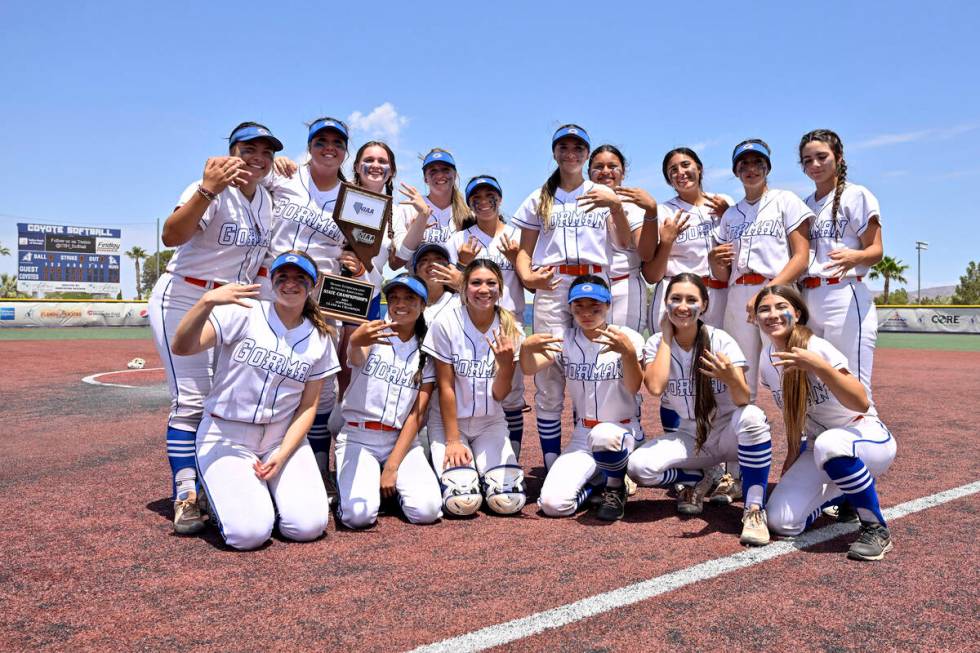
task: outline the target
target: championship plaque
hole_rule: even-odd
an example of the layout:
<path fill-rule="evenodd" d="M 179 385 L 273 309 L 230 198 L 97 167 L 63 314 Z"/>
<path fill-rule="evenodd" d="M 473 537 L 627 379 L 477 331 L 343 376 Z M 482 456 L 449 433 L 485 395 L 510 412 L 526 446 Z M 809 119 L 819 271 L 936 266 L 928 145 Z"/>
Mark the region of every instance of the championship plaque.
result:
<path fill-rule="evenodd" d="M 374 284 L 346 277 L 327 274 L 322 277 L 322 285 L 318 300 L 318 304 L 323 315 L 346 322 L 361 323 L 369 321 L 368 316 L 372 300 L 376 291 Z"/>
<path fill-rule="evenodd" d="M 368 191 L 346 182 L 342 182 L 333 213 L 333 219 L 344 235 L 349 246 L 368 271 L 373 270 L 373 260 L 380 251 L 385 230 L 391 219 L 392 198 L 387 195 Z"/>

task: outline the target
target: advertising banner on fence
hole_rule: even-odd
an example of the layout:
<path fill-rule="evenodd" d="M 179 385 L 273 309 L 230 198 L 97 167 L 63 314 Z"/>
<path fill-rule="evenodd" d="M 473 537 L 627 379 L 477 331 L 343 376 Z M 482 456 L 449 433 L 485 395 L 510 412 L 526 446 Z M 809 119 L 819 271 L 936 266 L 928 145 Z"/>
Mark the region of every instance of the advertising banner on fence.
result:
<path fill-rule="evenodd" d="M 879 327 L 880 332 L 956 333 L 967 333 L 980 334 L 980 307 L 942 307 L 938 306 L 922 307 L 897 307 L 879 306 L 877 310 Z"/>
<path fill-rule="evenodd" d="M 0 300 L 0 328 L 9 327 L 41 326 L 48 327 L 77 326 L 148 326 L 147 307 L 146 302 L 80 302 L 8 301 Z"/>
<path fill-rule="evenodd" d="M 95 227 L 18 223 L 18 291 L 29 293 L 52 292 L 82 292 L 115 296 L 120 289 L 121 230 Z"/>

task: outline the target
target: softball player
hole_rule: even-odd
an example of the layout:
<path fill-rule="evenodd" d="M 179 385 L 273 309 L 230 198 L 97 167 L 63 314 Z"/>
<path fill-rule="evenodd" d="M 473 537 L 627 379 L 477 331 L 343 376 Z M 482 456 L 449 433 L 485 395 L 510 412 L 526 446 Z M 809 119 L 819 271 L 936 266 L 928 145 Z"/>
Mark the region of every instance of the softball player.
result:
<path fill-rule="evenodd" d="M 417 437 L 435 381 L 434 363 L 419 348 L 426 334 L 426 322 L 421 315 L 427 299 L 425 284 L 417 276 L 403 274 L 387 283 L 384 290 L 388 306 L 387 321 L 379 320 L 362 324 L 351 334 L 349 355 L 353 375 L 342 405 L 345 426 L 338 436 L 336 449 L 339 495 L 338 519 L 348 528 L 364 528 L 376 522 L 381 497 L 398 495 L 403 512 L 410 522 L 418 524 L 432 523 L 441 517 L 442 498 L 438 482 Z"/>
<path fill-rule="evenodd" d="M 584 179 L 582 171 L 589 153 L 590 141 L 586 130 L 570 123 L 559 128 L 552 137 L 552 153 L 558 167 L 543 185 L 526 199 L 514 215 L 513 223 L 522 229 L 520 247 L 515 266 L 524 286 L 535 292 L 533 312 L 533 332 L 560 336 L 572 324 L 566 296 L 572 280 L 583 274 L 596 274 L 606 277 L 611 256 L 607 234 L 612 228 L 623 247 L 631 241 L 632 233 L 620 197 L 609 188 Z M 555 366 L 550 366 L 535 375 L 535 404 L 537 425 L 546 468 L 550 467 L 560 454 L 561 438 L 561 413 L 564 396 L 564 376 Z"/>
<path fill-rule="evenodd" d="M 636 398 L 642 382 L 642 373 L 639 360 L 643 346 L 642 336 L 631 328 L 610 325 L 607 321 L 612 300 L 611 292 L 603 279 L 593 275 L 583 275 L 574 280 L 569 291 L 569 303 L 575 322 L 562 339 L 547 333 L 531 335 L 522 345 L 521 364 L 524 373 L 533 374 L 553 364 L 561 371 L 571 394 L 575 423 L 571 441 L 547 473 L 539 500 L 542 511 L 550 517 L 571 516 L 581 507 L 604 477 L 605 489 L 596 515 L 601 520 L 614 521 L 622 518 L 627 497 L 625 479 L 627 459 L 636 442 L 642 441 L 643 435 L 636 416 Z"/>
<path fill-rule="evenodd" d="M 446 244 L 452 264 L 464 267 L 477 258 L 492 260 L 501 270 L 504 279 L 498 305 L 514 314 L 516 331 L 524 333 L 523 320 L 525 308 L 524 289 L 514 267 L 520 240 L 519 230 L 511 225 L 507 225 L 499 211 L 502 200 L 502 189 L 497 179 L 487 174 L 470 179 L 465 188 L 465 201 L 473 216 L 466 228 L 455 233 Z M 519 460 L 523 433 L 523 413 L 526 406 L 524 399 L 524 376 L 516 366 L 512 389 L 502 403 L 512 446 Z"/>
<path fill-rule="evenodd" d="M 815 334 L 825 339 L 846 356 L 849 370 L 863 383 L 870 397 L 872 366 L 878 326 L 877 313 L 871 292 L 862 281 L 870 267 L 881 260 L 883 251 L 878 199 L 863 186 L 846 182 L 847 167 L 840 138 L 834 131 L 819 129 L 802 136 L 799 149 L 800 161 L 804 171 L 815 183 L 817 189 L 805 201 L 815 216 L 810 227 L 811 254 L 807 275 L 802 280 L 805 301 L 812 309 L 810 327 Z"/>
<path fill-rule="evenodd" d="M 606 144 L 598 147 L 591 153 L 588 164 L 589 177 L 592 182 L 612 188 L 622 200 L 631 233 L 629 240 L 624 246 L 614 234 L 609 237 L 611 256 L 609 264 L 609 277 L 612 300 L 609 318 L 611 324 L 626 326 L 637 332 L 642 332 L 645 325 L 646 288 L 640 277 L 641 261 L 638 245 L 644 221 L 657 222 L 657 202 L 643 189 L 622 187 L 627 165 L 624 155 L 616 146 Z M 648 245 L 651 250 L 657 244 L 655 240 Z M 656 238 L 656 230 L 651 231 Z"/>
<path fill-rule="evenodd" d="M 685 485 L 678 497 L 677 511 L 683 514 L 701 514 L 703 498 L 711 479 L 702 470 L 732 459 L 739 460 L 745 504 L 740 541 L 745 544 L 762 545 L 769 542 L 764 505 L 771 459 L 771 437 L 768 423 L 762 410 L 749 404 L 749 392 L 744 372 L 747 362 L 735 340 L 723 330 L 704 324 L 700 317 L 710 309 L 710 297 L 701 275 L 683 271 L 669 280 L 665 293 L 666 310 L 659 333 L 652 334 L 644 349 L 644 381 L 648 391 L 683 416 L 679 430 L 638 447 L 629 458 L 628 473 L 641 486 L 670 487 L 679 482 Z"/>
<path fill-rule="evenodd" d="M 497 304 L 503 282 L 501 270 L 489 259 L 474 259 L 463 272 L 463 302 L 461 306 L 446 310 L 430 325 L 422 349 L 435 358 L 442 424 L 429 423 L 429 433 L 433 463 L 442 483 L 444 507 L 450 513 L 464 516 L 476 513 L 485 495 L 489 509 L 500 514 L 515 514 L 521 510 L 526 500 L 522 472 L 510 443 L 507 426 L 500 403 L 509 394 L 522 335 L 517 331 L 512 314 Z"/>
<path fill-rule="evenodd" d="M 229 136 L 229 157 L 208 158 L 202 179 L 190 185 L 182 194 L 174 211 L 165 221 L 162 234 L 163 245 L 178 248 L 154 288 L 148 306 L 150 323 L 156 347 L 166 371 L 171 402 L 166 439 L 168 456 L 173 475 L 174 525 L 176 533 L 189 534 L 201 530 L 205 523 L 197 505 L 194 441 L 202 415 L 204 398 L 211 388 L 213 353 L 205 349 L 192 356 L 174 358 L 171 353 L 170 341 L 181 319 L 206 291 L 230 283 L 252 283 L 258 274 L 270 242 L 272 207 L 270 194 L 258 183 L 272 168 L 274 152 L 282 150 L 282 144 L 267 128 L 257 123 L 247 122 L 237 126 Z"/>
<path fill-rule="evenodd" d="M 269 268 L 275 294 L 274 302 L 256 301 L 260 285 L 229 284 L 207 291 L 178 324 L 171 348 L 175 355 L 193 355 L 214 347 L 216 363 L 213 386 L 204 404 L 205 414 L 196 433 L 196 454 L 203 487 L 225 543 L 236 549 L 255 549 L 270 538 L 278 514 L 279 532 L 291 540 L 308 541 L 323 535 L 330 511 L 314 455 L 306 440 L 324 379 L 338 372 L 340 368 L 329 327 L 323 319 L 311 294 L 318 276 L 314 261 L 302 252 L 288 252 L 277 257 Z"/>
<path fill-rule="evenodd" d="M 807 326 L 808 309 L 798 291 L 788 286 L 773 286 L 763 290 L 755 300 L 756 322 L 770 340 L 762 356 L 762 381 L 772 392 L 777 405 L 783 410 L 788 444 L 788 451 L 781 478 L 767 505 L 770 529 L 781 535 L 798 535 L 821 514 L 821 509 L 845 499 L 856 511 L 862 523 L 858 538 L 849 548 L 848 558 L 860 560 L 879 560 L 893 547 L 887 525 L 881 513 L 875 482 L 890 466 L 896 454 L 896 440 L 879 419 L 876 410 L 860 380 L 849 372 L 847 358 L 827 341 L 814 335 Z"/>
<path fill-rule="evenodd" d="M 435 147 L 423 159 L 422 168 L 424 180 L 430 192 L 424 198 L 415 188 L 403 183 L 401 192 L 409 196 L 410 202 L 403 202 L 396 208 L 393 220 L 394 235 L 393 240 L 395 250 L 391 267 L 397 270 L 410 261 L 419 244 L 426 243 L 446 244 L 453 234 L 461 229 L 462 223 L 469 213 L 466 204 L 457 184 L 457 170 L 454 158 L 448 151 Z"/>
<path fill-rule="evenodd" d="M 754 298 L 764 286 L 794 283 L 807 267 L 809 253 L 809 222 L 814 216 L 808 207 L 792 192 L 768 188 L 767 176 L 771 168 L 770 150 L 766 142 L 752 138 L 737 145 L 732 154 L 732 168 L 743 184 L 746 197 L 725 211 L 715 234 L 715 241 L 728 247 L 720 247 L 718 255 L 709 259 L 714 278 L 728 283 L 728 297 L 723 328 L 735 338 L 748 360 L 746 375 L 751 397 L 755 398 L 758 376 L 758 361 L 762 345 L 760 333 L 753 323 L 754 313 L 753 308 Z"/>

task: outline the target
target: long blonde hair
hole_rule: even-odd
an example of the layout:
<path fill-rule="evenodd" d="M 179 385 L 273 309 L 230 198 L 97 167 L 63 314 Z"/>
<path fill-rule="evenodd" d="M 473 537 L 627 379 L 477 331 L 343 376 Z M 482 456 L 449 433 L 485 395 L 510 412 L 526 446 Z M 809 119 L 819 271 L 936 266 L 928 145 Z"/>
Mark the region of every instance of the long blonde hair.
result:
<path fill-rule="evenodd" d="M 455 231 L 461 231 L 465 229 L 464 223 L 470 215 L 470 211 L 460 190 L 458 182 L 459 178 L 458 172 L 454 166 L 452 166 L 454 170 L 454 180 L 451 192 L 452 220 Z M 452 157 L 452 153 L 442 148 L 432 148 L 426 156 L 435 152 L 441 152 L 447 154 Z M 425 157 L 420 157 L 424 160 Z"/>
<path fill-rule="evenodd" d="M 783 371 L 781 387 L 783 399 L 783 416 L 786 433 L 789 459 L 793 460 L 799 455 L 806 422 L 808 405 L 811 392 L 811 384 L 805 369 Z M 787 350 L 797 347 L 806 349 L 813 333 L 806 325 L 809 318 L 809 311 L 801 295 L 794 287 L 785 285 L 768 286 L 758 293 L 754 305 L 754 312 L 758 313 L 758 308 L 764 298 L 773 295 L 786 299 L 799 315 L 787 340 Z"/>
<path fill-rule="evenodd" d="M 502 273 L 498 265 L 490 259 L 482 258 L 477 258 L 465 267 L 462 275 L 461 288 L 461 299 L 465 305 L 466 288 L 473 272 L 478 269 L 486 269 L 492 272 L 497 279 L 500 292 L 504 292 L 504 282 Z M 500 323 L 501 332 L 508 337 L 514 338 L 518 336 L 518 331 L 514 314 L 507 309 L 501 307 L 498 302 L 494 308 Z"/>

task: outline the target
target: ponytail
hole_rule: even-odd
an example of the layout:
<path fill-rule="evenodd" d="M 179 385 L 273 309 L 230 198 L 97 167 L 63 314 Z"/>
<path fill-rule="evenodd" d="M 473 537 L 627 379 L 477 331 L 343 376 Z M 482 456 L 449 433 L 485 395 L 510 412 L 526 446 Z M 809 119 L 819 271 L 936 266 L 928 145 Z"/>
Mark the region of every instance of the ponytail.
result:
<path fill-rule="evenodd" d="M 414 385 L 421 386 L 424 368 L 428 359 L 428 354 L 422 349 L 422 345 L 427 333 L 427 325 L 424 316 L 421 312 L 414 325 L 414 335 L 417 341 L 419 356 L 418 368 L 413 379 Z"/>
<path fill-rule="evenodd" d="M 549 177 L 540 189 L 540 199 L 537 213 L 541 223 L 542 227 L 546 230 L 550 228 L 550 214 L 553 206 L 555 195 L 560 183 L 560 169 L 556 169 Z"/>
<path fill-rule="evenodd" d="M 454 181 L 451 197 L 452 215 L 452 222 L 456 231 L 463 231 L 476 221 L 466 203 L 462 193 L 459 190 L 457 182 Z M 467 224 L 472 220 L 471 224 Z"/>
<path fill-rule="evenodd" d="M 710 351 L 710 339 L 706 327 L 702 321 L 698 320 L 698 329 L 695 339 L 691 359 L 691 374 L 696 394 L 695 401 L 696 431 L 696 452 L 700 452 L 712 428 L 714 419 L 717 412 L 717 404 L 711 378 L 701 370 L 700 362 L 705 351 Z"/>

